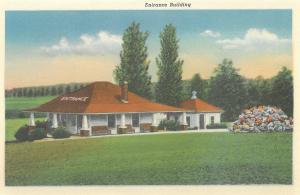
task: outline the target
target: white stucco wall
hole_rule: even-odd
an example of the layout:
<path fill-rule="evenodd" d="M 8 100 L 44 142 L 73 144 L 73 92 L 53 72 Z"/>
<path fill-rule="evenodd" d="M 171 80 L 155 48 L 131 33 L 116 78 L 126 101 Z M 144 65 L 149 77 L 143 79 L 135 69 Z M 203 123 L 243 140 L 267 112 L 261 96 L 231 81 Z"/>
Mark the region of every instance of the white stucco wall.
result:
<path fill-rule="evenodd" d="M 187 117 L 190 117 L 190 126 L 189 127 L 193 128 L 194 127 L 198 127 L 199 125 L 199 114 L 197 113 L 187 113 Z"/>
<path fill-rule="evenodd" d="M 221 113 L 187 113 L 187 116 L 191 117 L 190 118 L 190 126 L 191 128 L 196 127 L 200 128 L 199 126 L 200 118 L 200 114 L 204 114 L 204 125 L 205 129 L 208 124 L 211 124 L 211 118 L 213 115 L 214 119 L 214 123 L 221 123 Z"/>
<path fill-rule="evenodd" d="M 219 113 L 206 113 L 206 118 L 205 116 L 206 120 L 206 125 L 209 124 L 211 124 L 211 118 L 213 115 L 214 119 L 214 123 L 219 123 L 222 121 L 220 120 L 221 116 L 220 118 L 221 114 Z"/>

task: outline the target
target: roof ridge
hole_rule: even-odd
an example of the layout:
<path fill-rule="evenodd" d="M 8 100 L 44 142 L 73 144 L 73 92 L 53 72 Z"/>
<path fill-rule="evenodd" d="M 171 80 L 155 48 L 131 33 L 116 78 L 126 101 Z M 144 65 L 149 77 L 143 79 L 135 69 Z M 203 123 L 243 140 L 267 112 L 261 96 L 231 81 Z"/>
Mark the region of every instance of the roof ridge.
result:
<path fill-rule="evenodd" d="M 90 88 L 91 92 L 90 95 L 90 99 L 87 104 L 87 105 L 84 110 L 84 113 L 90 105 L 91 103 L 92 98 L 94 95 L 95 91 L 95 87 L 97 82 L 94 82 L 89 85 L 85 87 L 90 87 L 91 89 Z"/>

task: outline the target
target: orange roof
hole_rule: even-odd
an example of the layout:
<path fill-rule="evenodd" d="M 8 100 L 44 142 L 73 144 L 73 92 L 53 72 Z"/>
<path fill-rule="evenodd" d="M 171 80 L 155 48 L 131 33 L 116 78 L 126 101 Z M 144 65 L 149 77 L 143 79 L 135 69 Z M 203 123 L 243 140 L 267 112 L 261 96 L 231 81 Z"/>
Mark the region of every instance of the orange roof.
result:
<path fill-rule="evenodd" d="M 47 112 L 70 113 L 103 113 L 126 112 L 170 112 L 185 111 L 185 109 L 169 106 L 153 102 L 128 91 L 128 103 L 123 103 L 120 98 L 120 87 L 109 82 L 95 82 L 74 92 L 67 93 L 52 100 L 35 108 L 26 110 L 26 111 Z"/>
<path fill-rule="evenodd" d="M 220 108 L 210 104 L 204 101 L 197 98 L 195 99 L 193 99 L 181 102 L 179 106 L 182 108 L 189 110 L 192 110 L 196 112 L 220 112 L 224 111 Z"/>

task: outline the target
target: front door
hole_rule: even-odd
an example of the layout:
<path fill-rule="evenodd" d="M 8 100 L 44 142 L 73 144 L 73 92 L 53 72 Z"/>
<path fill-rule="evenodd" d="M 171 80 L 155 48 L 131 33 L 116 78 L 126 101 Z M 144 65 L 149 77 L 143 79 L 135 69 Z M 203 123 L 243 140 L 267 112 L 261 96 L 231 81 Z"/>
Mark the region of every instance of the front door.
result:
<path fill-rule="evenodd" d="M 204 114 L 200 114 L 199 117 L 199 128 L 201 129 L 205 129 L 204 118 Z"/>

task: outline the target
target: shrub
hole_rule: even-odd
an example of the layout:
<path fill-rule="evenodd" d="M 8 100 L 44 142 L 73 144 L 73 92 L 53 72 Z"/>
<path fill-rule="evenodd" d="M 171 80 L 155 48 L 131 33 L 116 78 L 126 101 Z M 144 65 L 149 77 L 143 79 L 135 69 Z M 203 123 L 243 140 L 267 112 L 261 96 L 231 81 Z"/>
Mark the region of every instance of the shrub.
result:
<path fill-rule="evenodd" d="M 198 130 L 198 127 L 196 126 L 194 127 L 189 127 L 186 129 L 191 130 Z"/>
<path fill-rule="evenodd" d="M 206 127 L 208 129 L 222 129 L 227 128 L 227 125 L 224 123 L 216 123 L 212 124 L 208 124 Z"/>
<path fill-rule="evenodd" d="M 164 129 L 173 131 L 180 130 L 180 126 L 178 122 L 173 120 L 162 120 L 159 125 L 158 128 L 160 129 Z"/>
<path fill-rule="evenodd" d="M 29 132 L 28 137 L 28 138 L 30 141 L 37 140 L 45 138 L 47 134 L 46 133 L 45 129 L 41 128 L 37 128 L 33 129 Z"/>
<path fill-rule="evenodd" d="M 35 122 L 36 129 L 37 128 L 46 128 L 47 122 L 45 121 L 39 121 L 39 120 Z"/>
<path fill-rule="evenodd" d="M 28 140 L 28 126 L 26 125 L 24 125 L 20 127 L 17 131 L 14 136 L 15 136 L 15 138 L 19 141 L 24 141 Z"/>
<path fill-rule="evenodd" d="M 71 136 L 70 132 L 68 132 L 64 127 L 60 127 L 56 129 L 55 129 L 52 134 L 53 138 L 57 139 L 62 138 L 67 138 Z"/>

